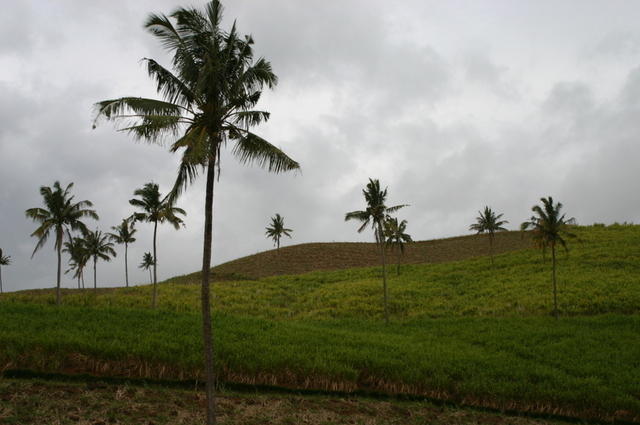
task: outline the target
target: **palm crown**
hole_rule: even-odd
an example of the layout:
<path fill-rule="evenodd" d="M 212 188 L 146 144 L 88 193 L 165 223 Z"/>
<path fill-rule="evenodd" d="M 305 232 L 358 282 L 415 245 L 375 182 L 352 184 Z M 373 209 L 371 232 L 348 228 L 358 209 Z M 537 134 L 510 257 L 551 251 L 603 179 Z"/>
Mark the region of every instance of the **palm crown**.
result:
<path fill-rule="evenodd" d="M 130 223 L 130 220 L 126 219 L 123 219 L 120 225 L 112 226 L 113 233 L 108 233 L 108 235 L 112 240 L 118 244 L 127 244 L 132 243 L 136 241 L 134 235 L 137 231 L 134 226 L 134 223 Z"/>
<path fill-rule="evenodd" d="M 290 234 L 293 230 L 284 227 L 284 218 L 277 212 L 275 216 L 271 218 L 271 224 L 266 227 L 266 235 L 273 239 L 275 245 L 279 248 L 281 236 L 285 236 L 291 238 Z"/>
<path fill-rule="evenodd" d="M 79 237 L 75 237 L 64 243 L 64 252 L 68 253 L 70 257 L 69 264 L 69 269 L 64 272 L 66 273 L 73 272 L 73 278 L 77 278 L 79 283 L 83 276 L 83 270 L 90 258 L 90 256 L 86 248 L 84 239 Z"/>
<path fill-rule="evenodd" d="M 7 255 L 4 255 L 2 249 L 0 249 L 0 266 L 4 265 L 5 266 L 10 265 L 11 261 L 11 257 Z"/>
<path fill-rule="evenodd" d="M 350 212 L 345 215 L 345 222 L 354 219 L 363 222 L 358 231 L 359 233 L 365 230 L 367 226 L 371 225 L 374 230 L 376 241 L 381 244 L 384 240 L 383 224 L 388 215 L 406 206 L 405 204 L 388 207 L 385 205 L 387 194 L 387 188 L 381 191 L 379 180 L 370 178 L 366 188 L 362 191 L 367 205 L 367 209 L 360 211 L 354 211 Z"/>
<path fill-rule="evenodd" d="M 388 219 L 384 223 L 384 234 L 386 238 L 386 242 L 387 246 L 398 247 L 401 252 L 405 252 L 404 251 L 405 244 L 413 241 L 410 235 L 406 233 L 407 220 L 403 220 L 399 223 L 397 218 L 393 217 Z"/>
<path fill-rule="evenodd" d="M 529 220 L 522 223 L 521 228 L 522 231 L 532 230 L 532 237 L 535 243 L 544 250 L 548 247 L 555 248 L 558 244 L 568 251 L 565 237 L 577 237 L 569 231 L 571 225 L 575 224 L 575 218 L 566 218 L 566 214 L 560 214 L 563 204 L 558 201 L 555 205 L 551 196 L 547 198 L 541 198 L 542 206 L 536 205 L 531 208 L 534 213 Z"/>
<path fill-rule="evenodd" d="M 495 213 L 490 207 L 486 206 L 483 211 L 478 211 L 478 215 L 476 218 L 476 223 L 470 224 L 469 230 L 479 233 L 487 233 L 491 235 L 498 231 L 507 231 L 507 229 L 503 226 L 509 222 L 505 220 L 500 220 L 503 215 L 502 213 L 497 215 Z"/>
<path fill-rule="evenodd" d="M 135 221 L 142 221 L 156 223 L 161 223 L 166 222 L 174 226 L 177 230 L 184 221 L 176 215 L 187 215 L 183 209 L 172 206 L 167 200 L 162 198 L 158 184 L 152 183 L 146 183 L 143 188 L 135 189 L 134 195 L 140 197 L 131 199 L 128 203 L 144 211 L 134 213 L 132 217 Z"/>
<path fill-rule="evenodd" d="M 150 252 L 146 252 L 143 256 L 143 260 L 139 266 L 139 268 L 146 270 L 147 270 L 152 266 L 153 266 L 155 262 L 151 253 Z"/>

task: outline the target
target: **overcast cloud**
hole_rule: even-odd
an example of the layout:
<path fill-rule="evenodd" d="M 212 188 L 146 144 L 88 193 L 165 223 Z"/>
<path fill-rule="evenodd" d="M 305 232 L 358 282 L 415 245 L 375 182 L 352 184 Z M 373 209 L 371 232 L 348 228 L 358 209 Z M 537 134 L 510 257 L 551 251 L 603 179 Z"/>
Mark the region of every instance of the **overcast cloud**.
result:
<path fill-rule="evenodd" d="M 270 60 L 281 82 L 274 91 L 265 94 L 259 106 L 273 113 L 270 122 L 255 130 L 301 163 L 302 173 L 271 175 L 258 168 L 240 167 L 228 153 L 222 157 L 222 174 L 215 193 L 214 264 L 271 248 L 263 229 L 277 211 L 294 230 L 292 242 L 372 240 L 372 234 L 356 234 L 356 224 L 344 222 L 344 212 L 364 207 L 361 190 L 371 176 L 389 188 L 389 203 L 411 203 L 398 216 L 409 221 L 410 234 L 420 240 L 465 234 L 477 211 L 486 204 L 503 213 L 513 229 L 530 215 L 530 208 L 540 197 L 550 195 L 564 203 L 567 213 L 583 224 L 596 222 L 640 221 L 640 198 L 637 192 L 640 122 L 640 3 L 624 1 L 486 1 L 266 1 L 237 0 L 225 2 L 225 27 L 236 18 L 241 32 L 254 35 L 257 55 Z M 36 241 L 28 235 L 37 227 L 23 216 L 25 209 L 41 205 L 39 186 L 73 182 L 76 200 L 93 200 L 101 219 L 88 225 L 107 230 L 133 211 L 128 203 L 135 189 L 152 180 L 165 192 L 173 182 L 178 159 L 162 147 L 137 143 L 105 122 L 92 131 L 92 105 L 99 100 L 128 95 L 155 96 L 154 89 L 139 61 L 148 56 L 167 64 L 170 58 L 141 26 L 149 12 L 170 13 L 177 5 L 203 6 L 204 2 L 149 0 L 99 2 L 15 0 L 4 3 L 0 24 L 0 247 L 13 258 L 12 266 L 2 268 L 6 291 L 55 285 L 55 258 L 52 241 L 30 260 Z M 187 210 L 186 227 L 178 232 L 165 225 L 159 231 L 159 279 L 198 270 L 202 251 L 203 183 L 192 186 L 178 204 Z M 139 224 L 138 241 L 129 249 L 131 282 L 146 283 L 147 275 L 135 267 L 151 245 L 151 225 Z M 122 256 L 97 266 L 100 287 L 123 284 Z M 75 285 L 66 275 L 63 286 Z"/>

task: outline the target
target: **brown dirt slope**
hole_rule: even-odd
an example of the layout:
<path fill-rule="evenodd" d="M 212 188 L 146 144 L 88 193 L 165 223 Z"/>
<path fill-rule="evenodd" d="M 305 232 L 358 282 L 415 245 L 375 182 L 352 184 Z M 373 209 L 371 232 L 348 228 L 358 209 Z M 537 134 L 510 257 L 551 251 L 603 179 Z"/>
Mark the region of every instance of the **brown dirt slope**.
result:
<path fill-rule="evenodd" d="M 212 268 L 213 277 L 219 279 L 252 279 L 285 274 L 298 274 L 321 270 L 335 270 L 351 268 L 376 266 L 380 264 L 379 254 L 374 243 L 359 243 L 342 242 L 338 243 L 311 243 L 282 247 L 279 252 L 272 250 L 240 258 Z M 489 255 L 488 235 L 469 235 L 435 240 L 415 242 L 406 246 L 404 254 L 401 259 L 401 264 L 437 263 L 464 260 L 474 257 Z M 494 253 L 497 254 L 531 247 L 530 237 L 514 231 L 496 234 L 494 244 Z M 396 264 L 397 252 L 388 251 L 389 263 Z"/>

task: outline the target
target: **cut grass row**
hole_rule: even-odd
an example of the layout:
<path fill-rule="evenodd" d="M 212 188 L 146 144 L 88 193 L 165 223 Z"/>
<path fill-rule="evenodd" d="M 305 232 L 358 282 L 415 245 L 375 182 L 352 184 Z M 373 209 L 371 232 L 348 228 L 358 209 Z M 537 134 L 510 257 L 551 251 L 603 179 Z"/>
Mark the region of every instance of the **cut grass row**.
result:
<path fill-rule="evenodd" d="M 640 422 L 640 316 L 609 315 L 564 318 L 558 321 L 548 317 L 515 317 L 495 318 L 467 317 L 413 320 L 386 326 L 376 321 L 331 320 L 321 321 L 275 321 L 217 313 L 215 317 L 216 343 L 216 369 L 221 379 L 243 383 L 338 391 L 369 391 L 422 395 L 466 404 L 608 420 L 619 419 Z M 193 379 L 200 377 L 201 349 L 198 314 L 114 308 L 56 307 L 3 302 L 0 306 L 0 361 L 3 369 L 22 369 L 170 379 Z"/>
<path fill-rule="evenodd" d="M 390 273 L 389 283 L 391 318 L 400 321 L 429 317 L 547 315 L 551 308 L 551 267 L 549 259 L 544 263 L 540 251 L 529 249 L 497 255 L 495 267 L 491 268 L 486 257 L 449 263 L 405 265 L 400 276 Z M 299 275 L 277 276 L 259 279 L 216 282 L 213 289 L 215 309 L 229 314 L 255 316 L 274 319 L 339 319 L 382 318 L 382 296 L 379 267 L 332 271 L 320 271 Z M 559 255 L 558 274 L 560 311 L 566 315 L 590 315 L 606 313 L 638 314 L 640 308 L 640 226 L 578 227 L 579 242 L 572 242 L 570 255 Z M 91 291 L 66 291 L 63 302 L 70 305 L 135 307 L 146 308 L 150 305 L 151 287 L 144 286 L 101 291 L 96 295 Z M 199 307 L 199 288 L 196 274 L 171 279 L 161 284 L 159 290 L 159 308 L 179 312 L 196 312 Z M 25 302 L 54 303 L 53 294 L 49 289 L 6 294 L 0 299 Z"/>

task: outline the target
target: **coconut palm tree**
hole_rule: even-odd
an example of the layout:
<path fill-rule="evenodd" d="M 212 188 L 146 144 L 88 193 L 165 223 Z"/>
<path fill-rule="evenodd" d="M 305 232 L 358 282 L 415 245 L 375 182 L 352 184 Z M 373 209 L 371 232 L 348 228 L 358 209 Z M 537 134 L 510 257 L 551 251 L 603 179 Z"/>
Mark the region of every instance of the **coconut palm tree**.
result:
<path fill-rule="evenodd" d="M 488 234 L 489 240 L 489 247 L 491 264 L 494 265 L 493 244 L 495 232 L 508 230 L 502 226 L 509 222 L 505 220 L 499 220 L 502 218 L 503 214 L 496 215 L 489 206 L 485 206 L 484 211 L 478 211 L 478 215 L 476 218 L 476 223 L 471 224 L 468 230 L 474 231 L 478 234 L 484 233 Z"/>
<path fill-rule="evenodd" d="M 400 275 L 400 264 L 401 256 L 404 252 L 405 244 L 413 241 L 410 235 L 406 233 L 407 220 L 398 221 L 398 219 L 394 217 L 395 218 L 388 218 L 384 223 L 384 235 L 386 238 L 386 245 L 393 249 L 397 249 L 397 275 Z"/>
<path fill-rule="evenodd" d="M 348 212 L 345 216 L 345 221 L 353 220 L 357 220 L 363 223 L 358 230 L 359 233 L 363 231 L 370 225 L 374 231 L 375 240 L 381 255 L 384 298 L 384 304 L 385 322 L 389 324 L 388 303 L 388 291 L 386 277 L 386 260 L 384 242 L 384 223 L 390 213 L 392 213 L 408 205 L 405 204 L 388 207 L 385 205 L 387 194 L 387 188 L 381 191 L 379 180 L 370 178 L 366 188 L 362 190 L 367 206 L 365 210 Z"/>
<path fill-rule="evenodd" d="M 84 236 L 84 246 L 86 250 L 86 254 L 93 259 L 94 289 L 97 293 L 97 275 L 96 266 L 98 259 L 101 259 L 108 262 L 110 261 L 112 257 L 116 257 L 116 253 L 112 246 L 114 246 L 108 234 L 103 234 L 102 231 L 96 229 L 96 231 L 87 231 Z"/>
<path fill-rule="evenodd" d="M 124 258 L 125 266 L 125 275 L 126 287 L 129 287 L 128 274 L 128 244 L 132 243 L 136 241 L 134 235 L 137 231 L 134 226 L 135 222 L 131 222 L 131 220 L 124 218 L 119 226 L 112 226 L 113 233 L 108 234 L 111 239 L 118 244 L 124 244 L 125 248 L 125 254 Z"/>
<path fill-rule="evenodd" d="M 11 261 L 11 257 L 7 255 L 4 255 L 2 249 L 0 249 L 0 294 L 3 293 L 2 278 L 2 273 L 1 275 L 2 267 L 2 266 L 6 266 L 10 265 Z"/>
<path fill-rule="evenodd" d="M 140 197 L 131 199 L 128 203 L 144 211 L 134 213 L 132 217 L 134 221 L 142 221 L 152 223 L 154 227 L 153 234 L 153 256 L 154 260 L 153 269 L 153 284 L 152 307 L 156 308 L 157 288 L 157 252 L 156 248 L 157 236 L 157 228 L 159 223 L 170 223 L 177 231 L 183 224 L 183 220 L 176 215 L 187 215 L 183 209 L 172 206 L 168 199 L 161 196 L 158 184 L 152 183 L 148 183 L 142 188 L 134 190 L 134 195 Z"/>
<path fill-rule="evenodd" d="M 69 269 L 65 271 L 65 274 L 73 271 L 73 278 L 78 279 L 78 289 L 84 288 L 84 277 L 83 273 L 86 265 L 90 258 L 85 245 L 85 240 L 80 237 L 75 237 L 64 243 L 64 247 L 63 252 L 70 254 Z"/>
<path fill-rule="evenodd" d="M 155 263 L 154 258 L 150 252 L 146 252 L 143 256 L 143 260 L 139 266 L 139 268 L 150 271 L 149 272 L 150 278 L 150 285 L 152 282 L 151 268 Z"/>
<path fill-rule="evenodd" d="M 566 214 L 561 214 L 561 210 L 563 206 L 560 202 L 554 204 L 552 197 L 541 198 L 542 206 L 535 205 L 531 208 L 534 213 L 530 219 L 521 225 L 521 230 L 525 231 L 531 228 L 532 238 L 536 246 L 541 247 L 544 253 L 547 247 L 551 248 L 552 258 L 552 278 L 553 290 L 554 316 L 557 320 L 559 314 L 557 302 L 556 263 L 556 247 L 561 246 L 568 254 L 568 248 L 564 237 L 573 238 L 577 236 L 569 231 L 571 225 L 575 224 L 575 218 L 566 218 Z"/>
<path fill-rule="evenodd" d="M 98 102 L 96 120 L 102 118 L 124 123 L 123 129 L 136 138 L 151 142 L 161 142 L 167 137 L 176 137 L 169 150 L 182 153 L 177 177 L 169 198 L 173 202 L 197 177 L 200 172 L 206 174 L 201 299 L 203 320 L 204 358 L 207 387 L 207 425 L 215 422 L 215 406 L 209 284 L 212 246 L 213 200 L 215 177 L 219 175 L 221 150 L 229 142 L 233 143 L 232 153 L 243 163 L 256 163 L 274 173 L 298 169 L 299 164 L 269 142 L 253 133 L 249 129 L 269 119 L 269 112 L 254 109 L 260 99 L 263 87 L 273 88 L 278 82 L 269 62 L 262 58 L 254 60 L 253 51 L 254 39 L 250 36 L 240 36 L 234 23 L 228 32 L 221 28 L 222 6 L 218 0 L 212 0 L 203 10 L 178 8 L 170 16 L 150 14 L 145 26 L 173 56 L 171 69 L 165 68 L 153 59 L 144 59 L 149 74 L 155 81 L 162 100 L 134 97 L 126 97 Z"/>
<path fill-rule="evenodd" d="M 271 218 L 271 224 L 266 227 L 266 235 L 274 241 L 274 245 L 276 245 L 279 252 L 280 240 L 282 236 L 286 236 L 292 238 L 290 233 L 294 231 L 284 227 L 284 219 L 279 213 L 275 213 L 277 214 Z"/>
<path fill-rule="evenodd" d="M 61 255 L 65 234 L 70 239 L 70 230 L 87 232 L 86 225 L 80 220 L 87 217 L 98 220 L 98 216 L 94 210 L 88 208 L 94 205 L 88 200 L 73 203 L 73 197 L 70 193 L 73 183 L 68 184 L 64 190 L 57 180 L 52 187 L 42 186 L 40 190 L 44 203 L 44 208 L 35 208 L 27 209 L 25 215 L 41 225 L 30 236 L 37 237 L 38 241 L 32 254 L 32 258 L 39 249 L 43 247 L 52 231 L 55 235 L 55 242 L 54 247 L 57 252 L 57 275 L 56 304 L 59 305 L 61 300 L 60 291 L 61 269 Z"/>

